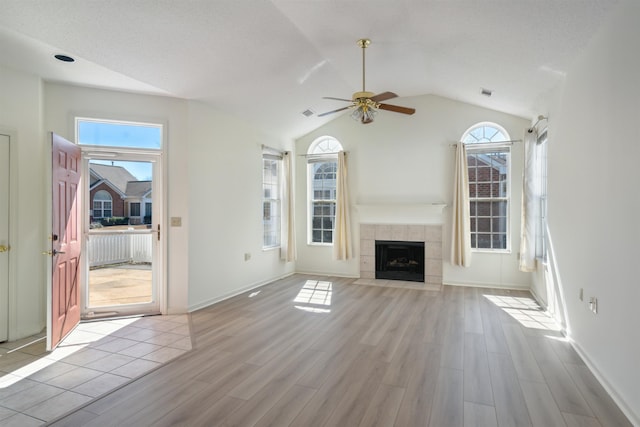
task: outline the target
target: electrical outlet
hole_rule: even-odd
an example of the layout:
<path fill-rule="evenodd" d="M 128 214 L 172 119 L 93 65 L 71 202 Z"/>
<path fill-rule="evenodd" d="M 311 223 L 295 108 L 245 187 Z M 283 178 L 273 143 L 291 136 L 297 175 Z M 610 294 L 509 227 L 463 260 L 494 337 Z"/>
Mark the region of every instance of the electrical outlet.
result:
<path fill-rule="evenodd" d="M 598 302 L 596 297 L 591 297 L 589 303 L 589 307 L 591 311 L 595 314 L 597 314 L 598 310 Z"/>
<path fill-rule="evenodd" d="M 251 253 L 245 253 L 244 255 L 244 259 L 245 261 L 249 261 L 251 258 Z"/>
<path fill-rule="evenodd" d="M 583 288 L 580 288 L 579 293 L 579 300 L 582 301 L 584 300 L 584 295 Z"/>

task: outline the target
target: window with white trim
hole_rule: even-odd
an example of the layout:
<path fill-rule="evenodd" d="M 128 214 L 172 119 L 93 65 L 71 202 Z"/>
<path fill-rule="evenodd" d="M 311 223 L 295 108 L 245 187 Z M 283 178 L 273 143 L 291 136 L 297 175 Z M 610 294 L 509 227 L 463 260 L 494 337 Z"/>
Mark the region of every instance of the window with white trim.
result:
<path fill-rule="evenodd" d="M 310 146 L 307 153 L 308 173 L 308 201 L 309 205 L 308 226 L 308 244 L 332 244 L 335 219 L 336 203 L 337 153 L 343 149 L 338 140 L 329 136 L 324 136 L 315 140 Z"/>
<path fill-rule="evenodd" d="M 461 141 L 466 144 L 469 184 L 471 249 L 485 251 L 510 251 L 509 215 L 510 209 L 510 155 L 511 145 L 509 134 L 497 124 L 485 122 L 476 124 L 464 133 Z"/>
<path fill-rule="evenodd" d="M 98 190 L 95 194 L 93 198 L 92 215 L 94 219 L 108 218 L 112 217 L 112 198 L 108 191 L 102 190 Z"/>
<path fill-rule="evenodd" d="M 281 225 L 281 178 L 282 158 L 282 154 L 272 154 L 268 152 L 263 152 L 263 249 L 280 247 Z"/>

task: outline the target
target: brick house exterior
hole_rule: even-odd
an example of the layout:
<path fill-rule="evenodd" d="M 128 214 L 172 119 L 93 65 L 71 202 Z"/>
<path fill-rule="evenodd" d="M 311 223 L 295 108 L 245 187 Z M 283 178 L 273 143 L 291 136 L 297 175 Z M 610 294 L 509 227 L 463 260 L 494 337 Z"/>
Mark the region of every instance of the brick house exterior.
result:
<path fill-rule="evenodd" d="M 127 218 L 130 225 L 150 223 L 151 219 L 151 195 L 152 181 L 138 181 L 131 173 L 121 166 L 98 164 L 91 163 L 90 168 L 90 191 L 89 214 L 91 223 L 99 222 L 106 218 L 114 217 Z"/>

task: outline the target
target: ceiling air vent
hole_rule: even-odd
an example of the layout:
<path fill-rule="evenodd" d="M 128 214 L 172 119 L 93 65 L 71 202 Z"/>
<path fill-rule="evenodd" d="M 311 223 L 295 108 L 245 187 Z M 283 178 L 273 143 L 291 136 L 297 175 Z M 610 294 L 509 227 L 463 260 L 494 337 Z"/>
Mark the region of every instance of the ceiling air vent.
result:
<path fill-rule="evenodd" d="M 313 115 L 315 113 L 312 110 L 308 109 L 307 109 L 301 113 L 306 117 L 309 117 Z"/>
<path fill-rule="evenodd" d="M 481 94 L 488 97 L 491 97 L 493 91 L 489 89 L 483 88 L 481 88 Z"/>

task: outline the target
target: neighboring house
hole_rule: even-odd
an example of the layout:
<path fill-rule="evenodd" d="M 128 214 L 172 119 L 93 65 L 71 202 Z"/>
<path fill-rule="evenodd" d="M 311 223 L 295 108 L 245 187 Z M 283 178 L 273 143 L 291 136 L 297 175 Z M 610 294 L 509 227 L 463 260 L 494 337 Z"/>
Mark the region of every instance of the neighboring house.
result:
<path fill-rule="evenodd" d="M 138 181 L 125 167 L 99 164 L 90 164 L 90 204 L 91 208 L 90 223 L 99 222 L 104 219 L 114 217 L 128 217 L 130 225 L 151 223 L 151 197 L 152 181 Z"/>

